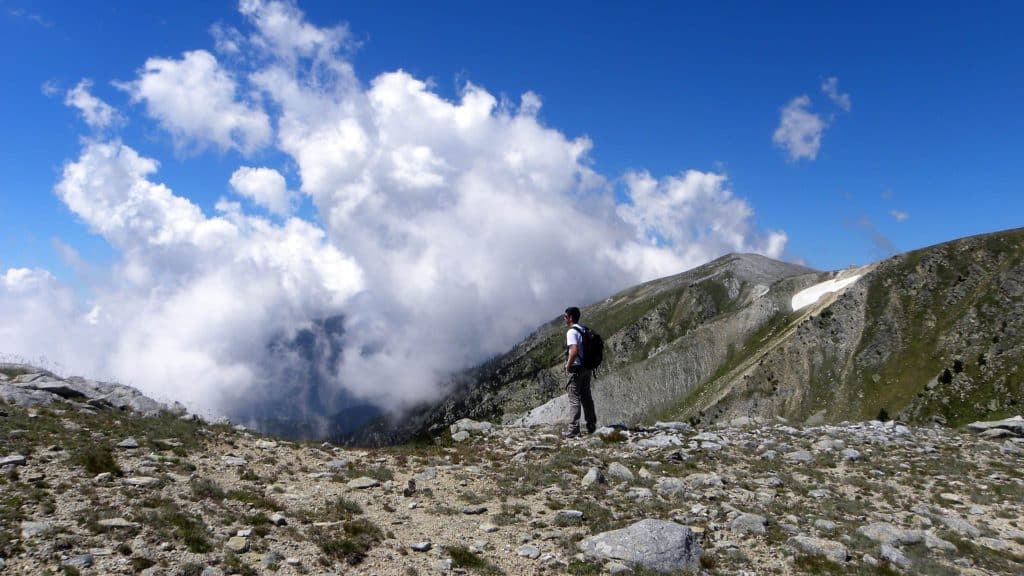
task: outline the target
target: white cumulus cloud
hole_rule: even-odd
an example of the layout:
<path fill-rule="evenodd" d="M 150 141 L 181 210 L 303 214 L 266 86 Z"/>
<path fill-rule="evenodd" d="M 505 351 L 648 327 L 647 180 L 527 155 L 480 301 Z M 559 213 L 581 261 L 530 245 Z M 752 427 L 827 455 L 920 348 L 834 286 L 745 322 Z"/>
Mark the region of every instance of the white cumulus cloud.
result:
<path fill-rule="evenodd" d="M 295 195 L 288 190 L 284 177 L 276 170 L 264 167 L 242 167 L 233 172 L 229 182 L 236 192 L 252 200 L 257 204 L 278 215 L 286 216 L 291 213 L 296 200 Z"/>
<path fill-rule="evenodd" d="M 133 102 L 145 102 L 147 113 L 173 135 L 179 145 L 212 143 L 222 149 L 236 149 L 245 153 L 252 152 L 270 143 L 272 132 L 268 116 L 258 103 L 250 103 L 237 100 L 238 89 L 235 77 L 222 67 L 212 54 L 203 50 L 185 52 L 182 59 L 149 58 L 136 80 L 118 85 L 130 94 Z"/>
<path fill-rule="evenodd" d="M 782 231 L 759 235 L 751 223 L 755 211 L 746 200 L 734 196 L 727 186 L 727 177 L 723 174 L 689 170 L 678 177 L 667 177 L 659 180 L 644 172 L 629 173 L 625 178 L 630 204 L 620 205 L 617 210 L 622 219 L 635 227 L 638 240 L 654 246 L 672 246 L 680 261 L 671 263 L 676 270 L 685 269 L 698 265 L 726 252 L 757 252 L 776 258 L 781 257 L 787 238 Z"/>
<path fill-rule="evenodd" d="M 811 102 L 809 96 L 803 95 L 790 101 L 781 111 L 779 125 L 773 135 L 773 142 L 788 153 L 790 160 L 795 161 L 805 158 L 811 160 L 815 160 L 821 145 L 821 138 L 827 124 L 820 116 L 810 110 Z"/>
<path fill-rule="evenodd" d="M 124 121 L 123 116 L 114 108 L 90 93 L 91 81 L 87 80 L 82 80 L 72 89 L 67 92 L 65 99 L 65 105 L 78 109 L 87 125 L 94 129 L 101 130 L 115 126 Z"/>
<path fill-rule="evenodd" d="M 346 56 L 347 28 L 315 26 L 291 3 L 242 0 L 247 27 L 230 36 L 233 47 L 259 53 L 222 64 L 204 50 L 186 52 L 181 60 L 151 59 L 128 90 L 178 142 L 211 143 L 245 153 L 272 142 L 284 165 L 296 166 L 299 191 L 309 197 L 317 214 L 307 219 L 293 215 L 293 197 L 279 171 L 264 167 L 240 166 L 229 179 L 234 191 L 282 217 L 278 223 L 246 211 L 245 203 L 221 200 L 215 214 L 205 214 L 185 190 L 174 191 L 156 179 L 159 163 L 117 140 L 86 141 L 78 159 L 67 163 L 56 189 L 59 197 L 88 226 L 118 250 L 120 256 L 90 301 L 53 307 L 52 314 L 75 319 L 77 331 L 47 333 L 67 341 L 69 359 L 155 393 L 222 410 L 226 397 L 243 402 L 251 386 L 274 386 L 261 378 L 268 345 L 328 317 L 344 317 L 344 350 L 329 378 L 337 389 L 393 410 L 436 397 L 450 373 L 503 351 L 568 305 L 583 305 L 638 282 L 681 271 L 731 251 L 754 251 L 777 257 L 784 252 L 786 233 L 759 230 L 752 205 L 729 189 L 726 175 L 690 169 L 664 178 L 640 170 L 621 176 L 600 174 L 592 167 L 590 138 L 568 135 L 539 121 L 540 97 L 525 92 L 517 107 L 501 101 L 485 88 L 467 83 L 455 99 L 442 98 L 427 82 L 399 69 L 362 82 Z M 6 334 L 0 349 L 47 348 L 49 342 Z M 627 202 L 617 203 L 612 182 L 625 182 Z M 15 300 L 8 289 L 0 306 Z"/>

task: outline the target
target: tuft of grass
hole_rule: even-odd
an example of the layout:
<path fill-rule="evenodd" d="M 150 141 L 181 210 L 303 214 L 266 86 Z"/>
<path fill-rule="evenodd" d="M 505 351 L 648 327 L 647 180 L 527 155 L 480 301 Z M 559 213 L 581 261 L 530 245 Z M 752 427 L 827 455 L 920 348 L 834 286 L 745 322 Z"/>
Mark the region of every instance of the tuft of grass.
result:
<path fill-rule="evenodd" d="M 327 557 L 342 561 L 352 566 L 360 564 L 365 558 L 368 551 L 375 545 L 384 539 L 384 533 L 374 524 L 368 520 L 360 518 L 343 523 L 342 533 L 338 534 L 335 530 L 315 527 L 309 532 L 312 540 Z"/>
<path fill-rule="evenodd" d="M 174 539 L 184 544 L 190 552 L 203 553 L 213 550 L 207 536 L 208 530 L 202 519 L 191 515 L 181 510 L 173 503 L 167 502 L 156 509 L 147 512 L 143 520 L 148 524 L 164 539 Z"/>
<path fill-rule="evenodd" d="M 111 449 L 105 446 L 90 445 L 88 444 L 78 448 L 78 449 L 72 457 L 72 462 L 85 468 L 87 472 L 94 475 L 106 472 L 108 472 L 116 476 L 123 476 L 123 472 L 114 458 Z"/>
<path fill-rule="evenodd" d="M 577 560 L 572 560 L 569 564 L 566 570 L 567 573 L 576 576 L 596 576 L 603 573 L 603 568 L 597 564 L 589 562 Z"/>
<path fill-rule="evenodd" d="M 510 525 L 516 523 L 520 516 L 528 516 L 530 513 L 530 509 L 527 505 L 520 503 L 509 504 L 502 502 L 500 512 L 492 517 L 492 521 L 497 525 L 502 526 Z"/>
<path fill-rule="evenodd" d="M 130 564 L 134 573 L 138 573 L 143 571 L 148 568 L 153 566 L 157 563 L 149 558 L 141 557 L 134 557 L 130 559 Z"/>
<path fill-rule="evenodd" d="M 392 470 L 385 466 L 376 466 L 364 469 L 360 469 L 350 466 L 345 471 L 345 477 L 352 479 L 364 476 L 376 479 L 381 482 L 385 482 L 394 480 L 394 475 Z"/>
<path fill-rule="evenodd" d="M 225 573 L 234 574 L 240 574 L 243 576 L 258 576 L 258 572 L 253 568 L 247 564 L 245 564 L 236 554 L 228 554 L 224 560 L 224 567 L 227 569 Z"/>
<path fill-rule="evenodd" d="M 363 510 L 359 503 L 343 496 L 339 496 L 328 504 L 328 512 L 337 519 L 346 519 L 352 516 L 362 514 Z"/>
<path fill-rule="evenodd" d="M 190 482 L 190 486 L 194 500 L 223 500 L 226 496 L 225 491 L 213 480 L 205 478 L 199 478 Z"/>
<path fill-rule="evenodd" d="M 229 490 L 225 496 L 229 499 L 244 503 L 254 507 L 272 511 L 281 509 L 280 504 L 271 498 L 252 490 L 244 489 Z"/>
<path fill-rule="evenodd" d="M 500 568 L 485 559 L 474 553 L 464 546 L 452 546 L 445 549 L 452 561 L 453 568 L 459 568 L 471 571 L 475 573 L 490 576 L 497 576 L 505 574 Z"/>

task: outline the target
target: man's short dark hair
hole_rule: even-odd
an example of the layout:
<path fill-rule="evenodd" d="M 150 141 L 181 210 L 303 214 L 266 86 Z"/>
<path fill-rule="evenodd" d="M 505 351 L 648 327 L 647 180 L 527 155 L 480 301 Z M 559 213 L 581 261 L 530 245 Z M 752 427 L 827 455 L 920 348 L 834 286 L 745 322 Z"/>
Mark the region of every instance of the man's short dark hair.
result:
<path fill-rule="evenodd" d="M 580 309 L 574 306 L 566 309 L 565 312 L 566 315 L 570 316 L 573 322 L 578 322 L 580 318 L 581 314 Z"/>

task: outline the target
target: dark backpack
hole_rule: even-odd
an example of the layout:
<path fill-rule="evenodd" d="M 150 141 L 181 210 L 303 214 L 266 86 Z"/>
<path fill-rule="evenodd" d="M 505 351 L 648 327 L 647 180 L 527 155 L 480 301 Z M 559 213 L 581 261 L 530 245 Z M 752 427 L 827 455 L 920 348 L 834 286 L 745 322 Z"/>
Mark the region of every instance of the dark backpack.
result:
<path fill-rule="evenodd" d="M 582 325 L 574 325 L 572 328 L 581 334 L 581 338 L 582 342 L 581 349 L 582 356 L 581 363 L 583 367 L 592 370 L 596 369 L 603 362 L 603 339 L 598 333 Z"/>

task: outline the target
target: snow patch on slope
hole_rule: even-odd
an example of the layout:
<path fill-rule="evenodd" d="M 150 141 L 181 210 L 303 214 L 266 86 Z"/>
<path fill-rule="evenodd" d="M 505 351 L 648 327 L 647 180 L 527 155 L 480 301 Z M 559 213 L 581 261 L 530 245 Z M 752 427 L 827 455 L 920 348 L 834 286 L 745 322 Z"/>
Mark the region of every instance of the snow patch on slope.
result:
<path fill-rule="evenodd" d="M 862 274 L 857 274 L 844 278 L 838 278 L 826 281 L 810 287 L 799 292 L 793 296 L 791 303 L 792 311 L 796 311 L 816 303 L 819 299 L 827 294 L 839 291 L 854 283 L 861 278 Z"/>

